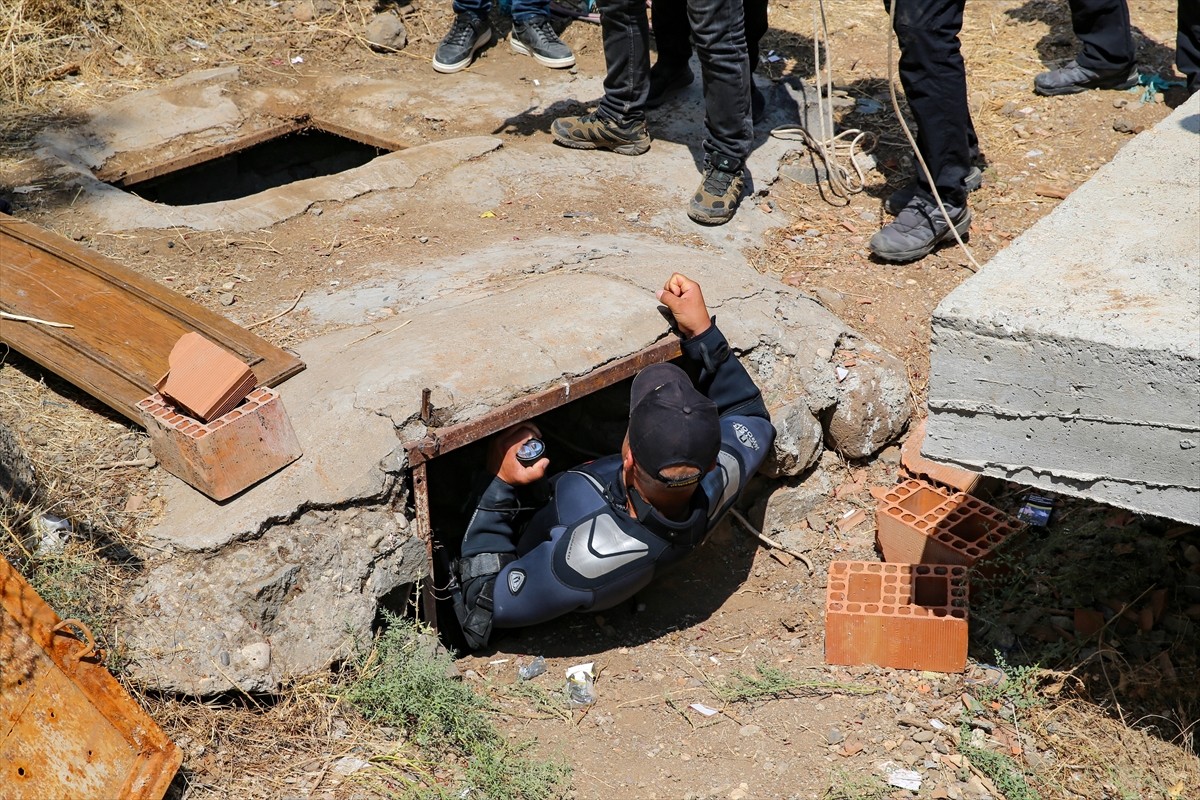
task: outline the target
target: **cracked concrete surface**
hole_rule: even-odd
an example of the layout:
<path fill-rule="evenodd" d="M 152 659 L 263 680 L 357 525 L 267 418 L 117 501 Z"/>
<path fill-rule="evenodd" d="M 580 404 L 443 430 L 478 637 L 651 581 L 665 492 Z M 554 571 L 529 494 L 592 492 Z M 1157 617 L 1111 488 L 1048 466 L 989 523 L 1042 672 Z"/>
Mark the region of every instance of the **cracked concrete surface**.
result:
<path fill-rule="evenodd" d="M 678 114 L 645 157 L 585 154 L 556 147 L 540 132 L 502 148 L 495 135 L 422 142 L 393 123 L 405 113 L 436 106 L 442 115 L 483 115 L 515 126 L 529 109 L 545 113 L 547 98 L 600 96 L 600 79 L 549 74 L 533 96 L 517 97 L 485 74 L 463 74 L 448 98 L 444 83 L 419 86 L 352 77 L 300 80 L 278 89 L 249 86 L 232 69 L 212 71 L 126 99 L 96 115 L 90 127 L 45 133 L 41 152 L 80 185 L 76 209 L 109 230 L 185 226 L 203 230 L 269 227 L 320 203 L 323 219 L 348 218 L 406 203 L 429 214 L 457 214 L 469 219 L 511 195 L 568 185 L 581 196 L 610 191 L 596 173 L 663 201 L 667 210 L 618 234 L 555 234 L 517 241 L 462 239 L 460 253 L 432 263 L 400 242 L 383 243 L 369 280 L 306 296 L 301 306 L 315 323 L 349 326 L 306 341 L 297 348 L 308 369 L 278 387 L 305 455 L 298 462 L 221 505 L 172 478 L 164 491 L 166 515 L 146 536 L 147 569 L 121 620 L 132 676 L 151 688 L 195 694 L 275 690 L 286 677 L 328 667 L 354 637 L 369 636 L 379 599 L 411 586 L 425 573 L 424 546 L 413 535 L 403 443 L 425 436 L 419 416 L 422 388 L 430 387 L 443 425 L 471 420 L 501 405 L 645 348 L 668 335 L 653 294 L 676 268 L 697 279 L 731 344 L 759 382 L 782 434 L 767 471 L 777 476 L 803 475 L 829 446 L 853 458 L 872 454 L 902 431 L 910 414 L 904 366 L 800 293 L 752 270 L 742 251 L 787 217 L 746 208 L 727 227 L 702 229 L 686 219 L 682 202 L 696 185 L 700 114 Z M 90 171 L 130 172 L 308 112 L 318 97 L 341 102 L 340 120 L 372 135 L 410 140 L 411 146 L 344 173 L 274 189 L 243 200 L 172 209 L 148 203 L 98 181 Z M 797 145 L 761 134 L 749 167 L 760 186 L 773 179 L 781 156 Z M 780 86 L 768 126 L 793 121 L 805 106 L 802 90 Z M 861 356 L 841 381 L 834 370 L 849 350 Z M 161 114 L 175 115 L 159 141 L 152 134 Z M 119 134 L 142 149 L 119 152 L 112 139 Z M 394 313 L 382 321 L 372 312 L 383 304 Z"/>
<path fill-rule="evenodd" d="M 935 311 L 926 456 L 1026 484 L 1187 522 L 1200 523 L 1200 202 L 1195 183 L 1200 170 L 1200 95 L 1196 95 L 1148 132 L 1139 135 L 1091 179 L 946 298 Z M 1145 236 L 1116 235 L 1134 225 L 1145 226 Z"/>

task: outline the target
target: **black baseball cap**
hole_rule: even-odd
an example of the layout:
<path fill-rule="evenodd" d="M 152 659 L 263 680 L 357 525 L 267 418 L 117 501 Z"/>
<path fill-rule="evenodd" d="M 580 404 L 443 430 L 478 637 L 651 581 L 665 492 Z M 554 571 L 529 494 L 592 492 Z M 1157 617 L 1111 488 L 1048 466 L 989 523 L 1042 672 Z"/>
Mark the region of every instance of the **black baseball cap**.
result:
<path fill-rule="evenodd" d="M 697 390 L 683 370 L 672 364 L 663 363 L 650 366 L 642 370 L 633 381 L 630 401 L 629 444 L 635 461 L 652 477 L 670 488 L 695 484 L 713 465 L 719 452 L 721 436 L 718 410 L 716 404 Z M 681 478 L 667 478 L 662 475 L 662 469 L 679 466 L 693 466 L 698 473 Z"/>

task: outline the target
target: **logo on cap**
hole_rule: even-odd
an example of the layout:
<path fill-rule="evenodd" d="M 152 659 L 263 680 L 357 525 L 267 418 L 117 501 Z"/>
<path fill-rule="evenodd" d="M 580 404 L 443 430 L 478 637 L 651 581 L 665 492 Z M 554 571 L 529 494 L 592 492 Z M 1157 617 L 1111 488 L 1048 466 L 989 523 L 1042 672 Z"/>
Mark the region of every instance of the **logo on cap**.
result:
<path fill-rule="evenodd" d="M 747 448 L 754 450 L 759 450 L 759 445 L 753 433 L 744 425 L 740 423 L 734 423 L 733 427 L 736 435 L 740 443 Z"/>
<path fill-rule="evenodd" d="M 526 573 L 519 569 L 514 569 L 509 572 L 507 582 L 510 593 L 515 596 L 521 591 L 526 581 Z"/>

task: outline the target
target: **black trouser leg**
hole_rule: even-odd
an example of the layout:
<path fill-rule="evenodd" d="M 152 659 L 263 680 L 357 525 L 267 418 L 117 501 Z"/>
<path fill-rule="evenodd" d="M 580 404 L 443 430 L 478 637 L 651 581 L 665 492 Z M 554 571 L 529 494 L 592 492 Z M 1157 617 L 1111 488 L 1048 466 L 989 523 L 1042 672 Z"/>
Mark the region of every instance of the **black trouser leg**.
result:
<path fill-rule="evenodd" d="M 1136 60 L 1127 0 L 1069 0 L 1074 34 L 1080 40 L 1081 48 L 1076 60 L 1079 65 L 1098 73 L 1114 72 L 1131 66 Z"/>
<path fill-rule="evenodd" d="M 604 96 L 599 104 L 598 113 L 622 124 L 645 119 L 645 104 L 649 89 L 649 25 L 644 0 L 599 0 L 598 5 L 601 17 L 602 38 L 607 70 L 604 82 Z"/>
<path fill-rule="evenodd" d="M 1178 12 L 1176 48 L 1176 64 L 1187 80 L 1187 91 L 1191 93 L 1200 90 L 1200 3 L 1195 0 L 1178 0 Z"/>
<path fill-rule="evenodd" d="M 909 105 L 918 127 L 916 142 L 940 195 L 947 205 L 961 208 L 966 205 L 965 177 L 970 168 L 969 134 L 973 129 L 968 106 L 965 69 L 958 36 L 962 25 L 965 0 L 896 0 L 895 30 L 900 44 L 899 74 Z M 928 190 L 928 182 L 919 168 L 916 176 L 920 186 Z"/>
<path fill-rule="evenodd" d="M 760 41 L 768 29 L 768 0 L 743 0 L 746 37 L 750 71 L 754 73 L 760 62 Z"/>
<path fill-rule="evenodd" d="M 688 20 L 686 0 L 652 0 L 651 11 L 657 54 L 656 64 L 669 65 L 674 68 L 678 65 L 686 64 L 692 55 L 691 32 Z"/>
<path fill-rule="evenodd" d="M 753 139 L 750 100 L 750 72 L 745 33 L 742 0 L 688 0 L 688 11 L 694 42 L 700 61 L 705 97 L 707 134 L 704 147 L 709 154 L 721 154 L 742 162 L 749 154 Z"/>

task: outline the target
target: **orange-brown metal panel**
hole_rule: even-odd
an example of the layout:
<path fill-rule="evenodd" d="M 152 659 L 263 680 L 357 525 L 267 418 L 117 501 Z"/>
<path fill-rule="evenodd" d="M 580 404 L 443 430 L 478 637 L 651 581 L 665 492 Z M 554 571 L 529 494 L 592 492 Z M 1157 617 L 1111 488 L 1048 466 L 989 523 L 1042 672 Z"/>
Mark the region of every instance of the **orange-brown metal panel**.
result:
<path fill-rule="evenodd" d="M 0 799 L 5 800 L 68 797 L 118 797 L 133 800 L 160 800 L 183 759 L 179 750 L 120 685 L 74 631 L 76 626 L 66 626 L 7 561 L 0 557 Z"/>

